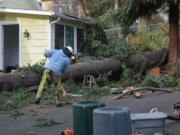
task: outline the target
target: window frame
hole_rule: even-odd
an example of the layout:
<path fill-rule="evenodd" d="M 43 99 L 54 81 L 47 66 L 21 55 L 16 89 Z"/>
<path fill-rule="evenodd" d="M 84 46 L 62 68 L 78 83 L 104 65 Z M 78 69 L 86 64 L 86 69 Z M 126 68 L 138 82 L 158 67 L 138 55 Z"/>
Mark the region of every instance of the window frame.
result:
<path fill-rule="evenodd" d="M 83 29 L 84 31 L 84 40 L 86 37 L 86 31 L 85 27 L 82 27 L 71 24 L 61 23 L 56 23 L 55 25 L 56 25 L 57 24 L 65 26 L 64 27 L 64 48 L 66 44 L 66 28 L 67 26 L 75 28 L 74 29 L 74 53 L 77 54 L 78 53 L 77 50 L 78 46 L 77 48 L 77 29 L 80 28 L 78 29 Z M 55 31 L 55 27 L 54 25 L 54 39 L 55 39 L 56 35 Z M 53 44 L 54 42 L 53 49 L 55 49 L 55 40 L 54 40 Z"/>
<path fill-rule="evenodd" d="M 77 27 L 77 37 L 78 35 L 78 29 L 83 30 L 83 35 L 85 41 L 86 35 L 86 29 L 82 27 Z M 78 48 L 78 36 L 77 38 L 77 50 Z"/>

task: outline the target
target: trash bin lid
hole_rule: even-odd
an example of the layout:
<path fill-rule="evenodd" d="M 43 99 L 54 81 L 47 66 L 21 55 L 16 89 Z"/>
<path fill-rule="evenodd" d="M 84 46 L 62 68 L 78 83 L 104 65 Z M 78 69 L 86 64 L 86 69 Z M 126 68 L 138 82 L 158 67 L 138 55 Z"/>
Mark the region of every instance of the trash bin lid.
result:
<path fill-rule="evenodd" d="M 73 105 L 73 107 L 88 107 L 101 106 L 105 106 L 105 103 L 102 101 L 82 101 L 80 102 L 75 102 Z"/>
<path fill-rule="evenodd" d="M 102 114 L 100 113 L 104 114 L 115 113 L 119 113 L 130 112 L 129 109 L 130 108 L 124 107 L 100 107 L 102 108 L 98 108 L 94 110 L 94 113 Z"/>
<path fill-rule="evenodd" d="M 142 120 L 157 119 L 166 119 L 167 118 L 167 114 L 163 112 L 156 112 L 152 113 L 137 113 L 131 114 L 131 120 Z"/>

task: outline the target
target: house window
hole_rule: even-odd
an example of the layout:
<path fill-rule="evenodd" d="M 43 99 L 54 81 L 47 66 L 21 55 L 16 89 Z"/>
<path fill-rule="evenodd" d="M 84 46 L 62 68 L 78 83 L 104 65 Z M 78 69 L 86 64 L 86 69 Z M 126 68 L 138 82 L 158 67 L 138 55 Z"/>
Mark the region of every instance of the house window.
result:
<path fill-rule="evenodd" d="M 77 50 L 78 52 L 82 52 L 83 48 L 84 36 L 85 38 L 84 33 L 84 29 L 77 28 Z"/>
<path fill-rule="evenodd" d="M 55 27 L 55 49 L 63 49 L 65 45 L 66 46 L 71 46 L 73 49 L 75 53 L 80 52 L 82 52 L 83 48 L 83 44 L 85 37 L 85 30 L 82 28 L 77 28 L 73 26 L 66 25 L 60 24 L 56 24 Z M 76 38 L 78 39 L 75 39 Z"/>
<path fill-rule="evenodd" d="M 64 45 L 64 25 L 56 24 L 55 27 L 55 49 L 63 49 Z"/>
<path fill-rule="evenodd" d="M 65 45 L 67 46 L 71 46 L 74 50 L 74 27 L 68 26 L 66 26 L 66 40 Z"/>

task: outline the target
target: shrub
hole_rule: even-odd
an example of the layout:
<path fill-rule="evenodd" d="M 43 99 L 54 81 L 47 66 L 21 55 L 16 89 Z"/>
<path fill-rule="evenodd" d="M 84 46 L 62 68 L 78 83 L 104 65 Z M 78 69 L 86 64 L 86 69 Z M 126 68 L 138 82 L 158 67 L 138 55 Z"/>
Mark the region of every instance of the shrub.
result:
<path fill-rule="evenodd" d="M 112 55 L 113 57 L 118 59 L 122 61 L 123 62 L 127 60 L 131 55 L 131 50 L 127 43 L 125 41 L 118 39 L 116 39 L 111 42 L 109 47 L 112 48 L 113 48 L 112 51 Z"/>
<path fill-rule="evenodd" d="M 36 72 L 38 76 L 38 77 L 40 80 L 44 70 L 44 68 L 46 61 L 46 59 L 45 59 L 41 61 L 32 65 L 30 64 L 29 64 L 26 66 L 21 67 L 17 70 L 19 71 L 30 72 Z"/>
<path fill-rule="evenodd" d="M 119 39 L 115 39 L 109 42 L 108 44 L 107 39 L 107 38 L 104 31 L 103 30 L 99 25 L 96 30 L 97 30 L 94 39 L 91 35 L 87 36 L 86 40 L 85 41 L 83 46 L 84 46 L 83 52 L 85 56 L 88 55 L 97 57 L 101 58 L 108 57 L 113 57 L 118 59 L 122 61 L 122 62 L 124 61 L 131 56 L 131 50 L 129 46 L 130 45 L 127 45 L 126 41 Z"/>
<path fill-rule="evenodd" d="M 87 37 L 84 42 L 83 44 L 83 48 L 82 50 L 85 55 L 87 55 L 99 57 L 106 57 L 107 54 L 103 52 L 105 51 L 103 50 L 107 50 L 107 38 L 105 33 L 103 29 L 100 24 L 97 24 L 96 27 L 96 31 L 94 31 L 94 34 L 95 35 L 94 38 L 92 33 L 93 33 L 93 32 L 88 33 L 87 32 Z"/>
<path fill-rule="evenodd" d="M 121 78 L 122 82 L 123 81 L 132 79 L 132 77 L 134 74 L 132 69 L 128 68 L 127 67 L 125 64 L 122 64 L 122 68 L 123 70 Z"/>
<path fill-rule="evenodd" d="M 95 38 L 93 39 L 101 41 L 102 43 L 103 44 L 107 44 L 108 43 L 106 34 L 101 25 L 102 24 L 97 24 L 96 27 L 96 31 Z"/>
<path fill-rule="evenodd" d="M 134 34 L 129 34 L 127 38 L 128 38 L 128 42 L 129 42 L 131 47 L 133 50 L 134 51 L 144 51 L 157 50 L 168 49 L 169 38 L 168 33 L 168 28 L 167 24 L 164 24 L 154 28 L 148 26 L 146 31 L 139 31 Z"/>
<path fill-rule="evenodd" d="M 169 25 L 165 24 L 161 26 L 160 29 L 152 30 L 154 31 L 150 31 L 146 34 L 148 35 L 149 39 L 146 44 L 147 44 L 147 46 L 153 50 L 157 50 L 168 49 L 169 37 L 168 30 L 168 26 Z"/>
<path fill-rule="evenodd" d="M 178 59 L 175 63 L 174 61 L 171 65 L 175 68 L 170 72 L 170 76 L 174 78 L 175 78 L 175 79 L 180 77 L 180 59 Z"/>
<path fill-rule="evenodd" d="M 86 39 L 85 45 L 84 54 L 87 55 L 98 57 L 107 57 L 111 55 L 111 52 L 108 50 L 108 46 L 107 45 L 102 43 L 102 41 L 98 40 L 90 39 Z"/>
<path fill-rule="evenodd" d="M 153 87 L 157 87 L 162 88 L 174 86 L 174 84 L 172 80 L 166 77 L 161 74 L 159 76 L 155 77 L 151 75 L 147 75 L 144 80 L 143 84 L 146 86 Z"/>

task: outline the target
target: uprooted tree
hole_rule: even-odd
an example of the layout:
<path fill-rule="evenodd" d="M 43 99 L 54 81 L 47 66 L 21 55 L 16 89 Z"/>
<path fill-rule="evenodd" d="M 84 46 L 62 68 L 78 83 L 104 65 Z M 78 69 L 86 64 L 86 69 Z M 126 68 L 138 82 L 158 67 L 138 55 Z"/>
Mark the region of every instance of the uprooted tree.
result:
<path fill-rule="evenodd" d="M 90 75 L 97 76 L 110 71 L 113 73 L 120 75 L 119 72 L 122 72 L 121 64 L 122 64 L 120 60 L 109 58 L 102 60 L 92 60 L 81 63 L 79 63 L 71 65 L 67 71 L 63 73 L 62 78 L 63 81 L 67 80 L 68 78 L 77 79 L 81 79 L 85 76 L 83 75 Z M 38 85 L 40 81 L 40 79 L 37 74 L 38 73 L 32 72 L 14 72 L 16 73 L 0 74 L 0 90 L 12 90 L 16 88 L 33 86 L 34 85 Z M 156 51 L 154 52 L 147 52 L 143 54 L 137 54 L 130 57 L 128 61 L 127 59 L 127 65 L 133 68 L 136 68 L 138 64 L 139 65 L 141 66 L 141 64 L 145 57 L 151 64 L 151 66 L 156 65 L 158 65 L 162 63 L 164 59 L 167 55 L 166 51 Z M 146 69 L 144 68 L 140 69 L 143 71 Z"/>
<path fill-rule="evenodd" d="M 179 37 L 178 21 L 179 19 L 179 5 L 180 1 L 178 0 L 121 0 L 121 8 L 117 10 L 115 18 L 116 18 L 124 29 L 124 32 L 127 32 L 128 28 L 140 17 L 147 16 L 149 16 L 160 11 L 160 9 L 167 7 L 169 8 L 168 13 L 169 11 L 169 58 L 168 62 L 171 63 L 177 61 L 177 60 L 180 56 Z"/>

